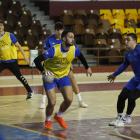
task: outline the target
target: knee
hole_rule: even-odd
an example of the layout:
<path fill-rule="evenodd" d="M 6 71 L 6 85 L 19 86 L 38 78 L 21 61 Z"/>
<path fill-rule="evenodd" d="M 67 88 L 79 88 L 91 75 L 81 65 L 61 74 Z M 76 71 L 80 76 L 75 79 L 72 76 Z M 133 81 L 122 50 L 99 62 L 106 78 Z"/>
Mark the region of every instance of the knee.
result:
<path fill-rule="evenodd" d="M 125 101 L 127 99 L 121 95 L 119 95 L 118 98 L 119 101 Z"/>
<path fill-rule="evenodd" d="M 50 101 L 52 102 L 48 102 L 48 106 L 52 108 L 53 107 L 55 106 L 56 102 L 57 101 Z"/>
<path fill-rule="evenodd" d="M 66 104 L 70 105 L 72 102 L 72 98 L 67 99 L 65 100 Z"/>
<path fill-rule="evenodd" d="M 130 103 L 134 103 L 135 102 L 135 98 L 133 96 L 129 96 L 128 99 L 129 104 Z"/>

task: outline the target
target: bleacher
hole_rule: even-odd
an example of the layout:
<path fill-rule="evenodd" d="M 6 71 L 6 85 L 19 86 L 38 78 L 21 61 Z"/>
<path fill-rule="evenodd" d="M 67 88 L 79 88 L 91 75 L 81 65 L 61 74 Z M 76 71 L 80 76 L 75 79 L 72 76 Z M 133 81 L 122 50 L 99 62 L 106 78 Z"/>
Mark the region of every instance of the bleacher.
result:
<path fill-rule="evenodd" d="M 113 58 L 108 58 L 108 60 L 109 64 L 119 62 L 117 63 L 122 63 L 122 62 L 124 58 L 119 56 L 124 56 L 126 51 L 127 51 L 125 47 L 124 39 L 128 33 L 136 33 L 138 37 L 138 42 L 136 43 L 139 43 L 140 31 L 140 18 L 140 9 L 124 9 L 126 10 L 120 9 L 111 9 L 113 10 L 107 9 L 103 9 L 97 10 L 91 9 L 93 10 L 61 10 L 60 15 L 60 20 L 67 28 L 72 29 L 75 35 L 81 37 L 81 43 L 83 44 L 83 48 L 89 48 L 87 47 L 94 48 L 102 48 L 99 53 L 99 57 L 102 56 L 117 56 Z M 97 57 L 97 51 L 93 49 L 93 55 Z"/>
<path fill-rule="evenodd" d="M 1 0 L 0 3 L 0 20 L 1 18 L 4 22 L 4 30 L 6 31 L 14 34 L 18 41 L 21 45 L 27 56 L 29 59 L 29 50 L 39 49 L 39 55 L 42 52 L 44 43 L 46 38 L 50 35 L 51 35 L 51 30 L 47 29 L 46 28 L 46 24 L 42 25 L 41 24 L 40 20 L 36 20 L 36 16 L 38 15 L 32 13 L 30 10 L 26 10 L 26 4 L 22 5 L 21 5 L 20 1 L 12 0 Z M 22 61 L 23 57 L 22 55 L 19 51 L 18 54 L 18 64 L 21 65 L 28 65 L 23 59 Z M 18 47 L 17 50 L 18 52 Z M 42 50 L 40 50 L 41 48 Z"/>

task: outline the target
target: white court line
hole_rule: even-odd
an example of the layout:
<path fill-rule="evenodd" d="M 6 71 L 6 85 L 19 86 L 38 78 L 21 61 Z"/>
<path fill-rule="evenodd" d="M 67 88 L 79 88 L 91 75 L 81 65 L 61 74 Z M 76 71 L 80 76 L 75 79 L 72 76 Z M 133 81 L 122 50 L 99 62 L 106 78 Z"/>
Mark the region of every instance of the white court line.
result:
<path fill-rule="evenodd" d="M 4 105 L 0 106 L 0 107 L 11 106 L 11 104 L 9 105 Z"/>
<path fill-rule="evenodd" d="M 91 84 L 94 83 L 92 84 L 105 83 L 109 83 L 109 81 L 88 81 L 86 82 L 77 82 L 77 84 Z M 0 85 L 0 87 L 21 87 L 24 85 L 20 84 L 16 85 L 18 84 L 13 84 L 11 85 Z M 42 86 L 42 83 L 38 83 L 34 84 L 32 83 L 28 85 L 33 86 Z M 130 80 L 117 80 L 113 83 L 125 82 L 128 82 Z"/>

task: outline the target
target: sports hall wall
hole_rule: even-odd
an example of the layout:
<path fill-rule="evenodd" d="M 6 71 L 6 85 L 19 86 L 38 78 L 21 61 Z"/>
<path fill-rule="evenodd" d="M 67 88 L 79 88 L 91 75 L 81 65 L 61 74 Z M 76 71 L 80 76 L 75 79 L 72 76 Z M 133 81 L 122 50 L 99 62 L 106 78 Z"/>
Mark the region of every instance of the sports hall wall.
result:
<path fill-rule="evenodd" d="M 110 10 L 115 9 L 140 9 L 140 1 L 89 1 L 85 2 L 87 1 L 82 2 L 70 1 L 66 2 L 65 0 L 65 2 L 59 1 L 60 2 L 53 1 L 47 2 L 49 1 L 44 2 L 38 1 L 39 2 L 35 2 L 36 6 L 40 6 L 40 10 L 44 10 L 47 15 L 50 15 L 50 18 L 56 21 L 59 21 L 60 11 L 63 10 L 72 10 L 81 9 L 79 10 L 83 9 L 88 10 L 95 9 L 99 10 L 100 9 L 112 9 Z M 49 6 L 49 10 L 48 8 Z"/>

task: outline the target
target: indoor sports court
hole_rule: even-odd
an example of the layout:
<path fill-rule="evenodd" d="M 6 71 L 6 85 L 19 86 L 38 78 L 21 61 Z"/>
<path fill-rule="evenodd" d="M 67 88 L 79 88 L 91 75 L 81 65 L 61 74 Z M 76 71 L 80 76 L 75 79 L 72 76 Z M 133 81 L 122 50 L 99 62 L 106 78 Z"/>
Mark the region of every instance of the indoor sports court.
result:
<path fill-rule="evenodd" d="M 125 72 L 116 78 L 115 83 L 109 83 L 107 80 L 107 76 L 111 73 L 93 73 L 93 77 L 88 77 L 84 74 L 75 74 L 75 77 L 80 89 L 82 98 L 84 102 L 88 104 L 88 108 L 79 108 L 77 98 L 73 93 L 73 101 L 69 109 L 65 113 L 63 117 L 68 125 L 68 129 L 63 129 L 54 121 L 52 115 L 52 121 L 53 131 L 48 131 L 44 129 L 45 113 L 45 109 L 38 109 L 41 99 L 41 89 L 42 91 L 41 82 L 42 84 L 41 77 L 34 76 L 33 79 L 29 76 L 26 77 L 28 81 L 35 93 L 31 101 L 26 101 L 26 92 L 25 88 L 21 85 L 19 81 L 14 78 L 12 79 L 1 79 L 5 77 L 1 77 L 0 99 L 0 140 L 20 140 L 24 139 L 35 140 L 57 140 L 61 139 L 76 140 L 86 140 L 84 139 L 93 140 L 140 140 L 140 130 L 139 132 L 140 125 L 139 111 L 140 109 L 139 105 L 140 105 L 139 99 L 137 100 L 137 104 L 135 108 L 131 118 L 133 122 L 123 127 L 119 128 L 108 126 L 108 123 L 117 116 L 116 109 L 116 104 L 118 95 L 123 87 L 129 79 L 133 76 L 133 72 Z M 56 90 L 57 100 L 53 114 L 58 111 L 60 103 L 63 100 L 61 95 L 57 89 Z"/>
<path fill-rule="evenodd" d="M 119 1 L 113 0 L 0 0 L 0 20 L 4 21 L 4 31 L 12 33 L 16 38 L 22 47 L 26 55 L 30 60 L 30 64 L 25 63 L 24 58 L 17 48 L 17 58 L 21 73 L 26 78 L 34 93 L 32 100 L 26 100 L 27 92 L 23 86 L 15 77 L 12 73 L 6 70 L 0 74 L 0 140 L 81 140 L 140 140 L 140 99 L 136 100 L 136 106 L 131 116 L 132 122 L 124 127 L 119 127 L 109 126 L 108 124 L 117 117 L 117 102 L 118 96 L 125 85 L 134 75 L 130 66 L 127 70 L 117 77 L 114 83 L 107 82 L 107 76 L 111 74 L 118 69 L 119 65 L 123 62 L 127 50 L 125 42 L 125 38 L 128 33 L 135 33 L 137 36 L 137 44 L 140 44 L 140 0 L 117 0 Z M 75 43 L 85 57 L 89 66 L 91 67 L 93 73 L 92 77 L 86 77 L 85 70 L 79 60 L 75 59 L 73 63 L 73 72 L 77 83 L 79 87 L 81 96 L 83 101 L 88 104 L 88 108 L 83 108 L 79 107 L 78 100 L 75 94 L 73 92 L 73 102 L 66 112 L 64 113 L 63 118 L 68 125 L 67 129 L 61 128 L 58 123 L 53 120 L 53 116 L 58 110 L 63 98 L 57 87 L 56 90 L 56 103 L 52 117 L 52 123 L 53 131 L 44 130 L 45 124 L 45 109 L 39 109 L 42 97 L 42 77 L 36 68 L 30 68 L 35 66 L 33 62 L 34 58 L 41 54 L 44 48 L 46 38 L 56 33 L 54 28 L 55 22 L 62 22 L 66 30 L 72 30 L 75 36 Z M 3 39 L 0 35 L 0 51 L 1 49 Z M 32 49 L 34 53 L 32 57 L 31 52 Z M 123 116 L 125 113 L 127 108 L 125 108 Z M 0 62 L 2 60 L 0 55 Z"/>

